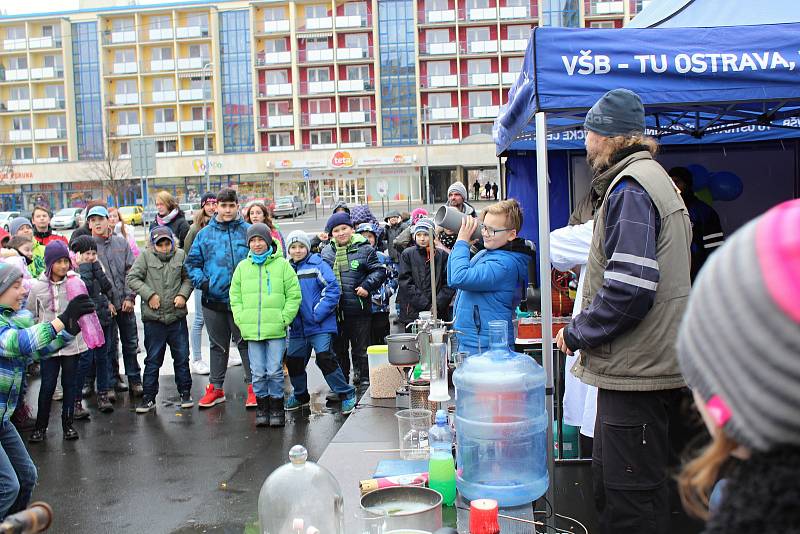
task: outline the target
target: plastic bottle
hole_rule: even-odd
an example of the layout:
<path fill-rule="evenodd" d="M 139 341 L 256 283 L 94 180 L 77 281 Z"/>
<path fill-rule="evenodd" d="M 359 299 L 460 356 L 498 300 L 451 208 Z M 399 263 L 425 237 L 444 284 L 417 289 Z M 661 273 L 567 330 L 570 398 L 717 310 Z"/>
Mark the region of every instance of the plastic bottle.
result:
<path fill-rule="evenodd" d="M 84 341 L 89 349 L 93 349 L 105 345 L 105 340 L 103 330 L 96 313 L 92 312 L 79 318 L 78 322 Z M 67 298 L 71 300 L 79 295 L 84 295 L 88 294 L 87 288 L 79 276 L 73 275 L 69 275 L 65 283 L 66 285 Z"/>
<path fill-rule="evenodd" d="M 543 369 L 530 357 L 510 351 L 507 344 L 508 326 L 507 321 L 490 321 L 489 326 L 490 346 L 487 352 L 467 358 L 454 372 L 454 382 L 456 389 L 456 431 L 458 436 L 457 451 L 459 462 L 457 485 L 459 493 L 467 500 L 486 498 L 496 500 L 501 507 L 528 504 L 543 495 L 548 487 L 547 456 L 547 430 L 548 420 L 544 404 L 545 396 L 545 375 Z"/>
<path fill-rule="evenodd" d="M 430 428 L 428 436 L 431 452 L 429 463 L 428 486 L 442 495 L 444 505 L 452 506 L 456 498 L 456 477 L 454 461 L 452 453 L 452 435 L 445 410 L 438 410 L 436 414 L 435 425 Z"/>

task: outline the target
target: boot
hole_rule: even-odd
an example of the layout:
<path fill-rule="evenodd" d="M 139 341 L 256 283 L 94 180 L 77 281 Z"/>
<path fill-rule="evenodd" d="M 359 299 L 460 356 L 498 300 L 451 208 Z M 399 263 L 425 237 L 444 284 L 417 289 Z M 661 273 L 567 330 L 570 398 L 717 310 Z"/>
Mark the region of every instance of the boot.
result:
<path fill-rule="evenodd" d="M 74 420 L 90 419 L 90 412 L 83 407 L 82 401 L 76 399 L 74 407 Z"/>
<path fill-rule="evenodd" d="M 29 442 L 34 443 L 42 442 L 46 438 L 46 434 L 47 428 L 35 428 L 31 434 L 29 438 Z"/>
<path fill-rule="evenodd" d="M 277 398 L 269 397 L 269 427 L 281 427 L 285 426 L 285 418 L 284 403 L 282 398 Z"/>
<path fill-rule="evenodd" d="M 63 440 L 75 440 L 79 438 L 77 431 L 73 427 L 73 415 L 62 415 L 62 420 Z"/>
<path fill-rule="evenodd" d="M 113 406 L 109 400 L 107 392 L 98 392 L 97 397 L 97 404 L 98 410 L 102 413 L 110 413 L 114 411 Z"/>
<path fill-rule="evenodd" d="M 11 421 L 19 432 L 25 432 L 33 430 L 35 427 L 35 420 L 32 416 L 29 408 L 26 402 L 21 398 L 19 403 L 10 419 Z"/>
<path fill-rule="evenodd" d="M 256 400 L 257 404 L 256 413 L 256 427 L 264 427 L 269 425 L 269 420 L 268 420 L 270 409 L 270 397 L 257 397 Z"/>

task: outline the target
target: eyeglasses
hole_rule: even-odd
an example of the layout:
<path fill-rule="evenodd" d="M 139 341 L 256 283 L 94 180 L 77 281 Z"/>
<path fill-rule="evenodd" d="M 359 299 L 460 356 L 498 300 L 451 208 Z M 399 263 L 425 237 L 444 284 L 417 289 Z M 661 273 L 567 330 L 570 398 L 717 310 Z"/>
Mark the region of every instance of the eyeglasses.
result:
<path fill-rule="evenodd" d="M 513 228 L 506 228 L 496 229 L 489 227 L 484 224 L 480 224 L 480 231 L 493 238 L 498 232 L 502 232 L 514 230 Z"/>

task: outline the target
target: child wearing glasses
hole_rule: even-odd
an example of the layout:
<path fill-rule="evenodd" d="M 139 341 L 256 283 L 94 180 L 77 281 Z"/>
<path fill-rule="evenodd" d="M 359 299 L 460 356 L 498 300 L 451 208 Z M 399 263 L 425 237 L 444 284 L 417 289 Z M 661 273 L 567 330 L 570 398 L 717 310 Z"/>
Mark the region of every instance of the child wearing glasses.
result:
<path fill-rule="evenodd" d="M 454 308 L 454 328 L 458 333 L 458 350 L 473 355 L 488 349 L 488 325 L 491 320 L 507 320 L 509 329 L 508 342 L 513 345 L 513 312 L 527 283 L 529 262 L 535 261 L 535 251 L 533 245 L 517 236 L 522 224 L 522 211 L 516 200 L 510 199 L 489 206 L 480 214 L 480 222 L 473 217 L 465 217 L 449 257 L 448 268 L 448 285 L 457 290 Z M 479 225 L 481 229 L 483 248 L 470 259 L 471 236 Z"/>

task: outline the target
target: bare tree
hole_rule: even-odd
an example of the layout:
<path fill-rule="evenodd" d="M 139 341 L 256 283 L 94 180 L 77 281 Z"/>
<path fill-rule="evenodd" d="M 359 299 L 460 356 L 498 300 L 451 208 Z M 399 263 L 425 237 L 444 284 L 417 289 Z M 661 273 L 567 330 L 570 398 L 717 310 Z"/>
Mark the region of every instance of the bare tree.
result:
<path fill-rule="evenodd" d="M 105 148 L 103 157 L 89 160 L 89 173 L 92 179 L 101 183 L 104 193 L 108 193 L 114 200 L 114 204 L 119 205 L 125 191 L 130 186 L 131 174 L 131 164 L 130 159 L 123 159 L 120 154 L 120 142 L 113 137 L 107 126 Z"/>

